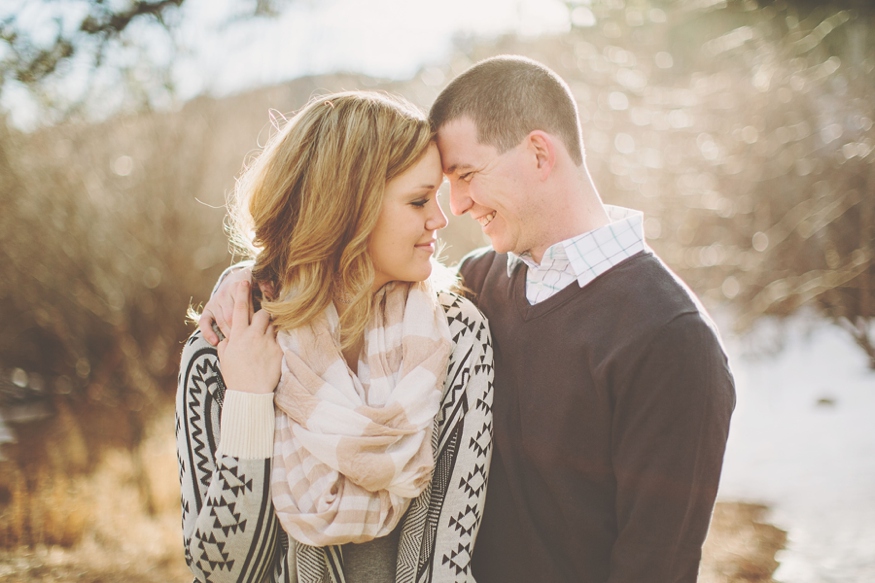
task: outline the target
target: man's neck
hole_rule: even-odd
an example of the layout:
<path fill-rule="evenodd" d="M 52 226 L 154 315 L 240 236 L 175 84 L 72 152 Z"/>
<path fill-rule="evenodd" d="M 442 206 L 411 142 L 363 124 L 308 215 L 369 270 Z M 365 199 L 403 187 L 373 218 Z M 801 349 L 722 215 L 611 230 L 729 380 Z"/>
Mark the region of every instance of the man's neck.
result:
<path fill-rule="evenodd" d="M 531 248 L 528 252 L 534 261 L 540 264 L 544 253 L 555 244 L 594 230 L 610 224 L 610 217 L 594 188 L 588 192 L 578 193 L 564 197 L 568 204 L 563 204 L 554 216 L 555 220 L 552 227 L 542 243 Z"/>

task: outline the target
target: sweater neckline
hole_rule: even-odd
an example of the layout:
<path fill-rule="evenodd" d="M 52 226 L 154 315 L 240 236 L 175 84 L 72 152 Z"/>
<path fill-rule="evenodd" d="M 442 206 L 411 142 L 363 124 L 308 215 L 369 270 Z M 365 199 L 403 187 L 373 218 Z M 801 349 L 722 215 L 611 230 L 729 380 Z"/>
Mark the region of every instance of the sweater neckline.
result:
<path fill-rule="evenodd" d="M 552 296 L 533 305 L 528 302 L 525 289 L 528 267 L 525 263 L 520 262 L 514 271 L 510 282 L 512 303 L 516 306 L 517 312 L 524 321 L 537 319 L 559 308 L 575 297 L 583 290 L 576 281 L 567 286 Z"/>

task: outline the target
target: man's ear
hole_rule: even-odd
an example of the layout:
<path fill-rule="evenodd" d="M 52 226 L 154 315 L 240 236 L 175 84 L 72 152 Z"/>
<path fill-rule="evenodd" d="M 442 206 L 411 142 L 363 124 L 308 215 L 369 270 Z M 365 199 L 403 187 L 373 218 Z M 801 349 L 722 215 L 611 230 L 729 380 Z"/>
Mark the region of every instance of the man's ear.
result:
<path fill-rule="evenodd" d="M 533 130 L 527 137 L 527 141 L 530 153 L 534 158 L 539 176 L 543 180 L 549 176 L 556 162 L 556 149 L 555 138 L 549 134 L 541 130 Z"/>

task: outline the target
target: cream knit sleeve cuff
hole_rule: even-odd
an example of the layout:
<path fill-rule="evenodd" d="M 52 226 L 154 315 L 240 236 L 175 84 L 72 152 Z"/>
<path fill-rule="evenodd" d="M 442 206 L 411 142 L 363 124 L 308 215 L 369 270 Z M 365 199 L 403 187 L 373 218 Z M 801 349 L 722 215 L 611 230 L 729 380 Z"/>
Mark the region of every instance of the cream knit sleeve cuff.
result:
<path fill-rule="evenodd" d="M 272 457 L 275 419 L 273 393 L 257 394 L 226 389 L 221 415 L 221 433 L 219 448 L 222 454 L 244 459 L 262 459 Z"/>

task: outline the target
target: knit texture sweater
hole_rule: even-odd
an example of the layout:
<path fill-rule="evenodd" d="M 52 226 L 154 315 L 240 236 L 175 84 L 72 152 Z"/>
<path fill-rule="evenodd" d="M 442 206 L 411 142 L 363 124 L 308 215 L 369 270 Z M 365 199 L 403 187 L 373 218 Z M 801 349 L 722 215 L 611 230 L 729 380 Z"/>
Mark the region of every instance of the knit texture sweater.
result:
<path fill-rule="evenodd" d="M 581 289 L 575 282 L 543 302 L 530 306 L 525 295 L 526 266 L 520 263 L 509 278 L 505 256 L 487 250 L 468 257 L 460 271 L 477 304 L 490 321 L 495 350 L 494 451 L 484 518 L 474 556 L 474 573 L 479 583 L 538 581 L 588 583 L 694 582 L 715 499 L 735 394 L 733 380 L 716 329 L 691 292 L 649 251 L 638 253 L 604 273 Z"/>
<path fill-rule="evenodd" d="M 182 498 L 182 516 L 185 559 L 197 582 L 253 581 L 345 581 L 342 546 L 322 547 L 318 553 L 305 553 L 309 561 L 295 561 L 294 542 L 284 533 L 274 512 L 269 491 L 274 422 L 273 395 L 252 395 L 224 388 L 216 351 L 197 331 L 188 339 L 182 353 L 176 405 L 176 434 Z M 440 292 L 439 299 L 448 319 L 453 345 L 439 413 L 436 418 L 433 443 L 436 465 L 430 486 L 413 502 L 401 522 L 396 567 L 396 582 L 438 582 L 473 581 L 470 561 L 479 527 L 492 449 L 492 401 L 493 357 L 488 325 L 480 312 L 469 301 L 454 294 Z"/>

